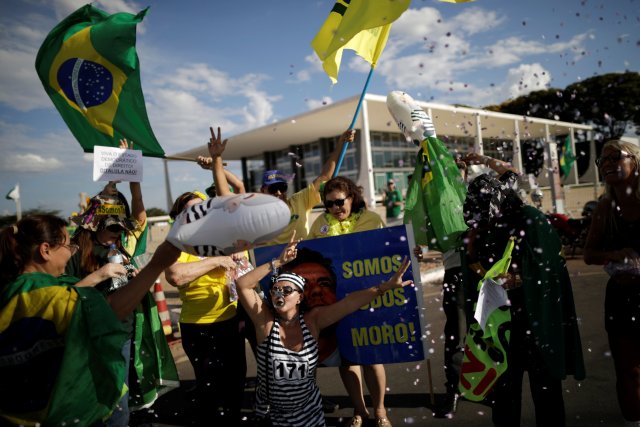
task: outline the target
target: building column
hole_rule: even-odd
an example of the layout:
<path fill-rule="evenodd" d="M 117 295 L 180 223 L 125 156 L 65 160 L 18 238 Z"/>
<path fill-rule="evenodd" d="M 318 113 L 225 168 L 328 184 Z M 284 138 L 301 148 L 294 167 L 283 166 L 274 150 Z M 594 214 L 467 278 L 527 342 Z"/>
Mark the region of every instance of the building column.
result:
<path fill-rule="evenodd" d="M 172 197 L 169 176 L 168 165 L 168 161 L 169 160 L 165 159 L 163 161 L 164 171 L 166 199 L 167 199 L 167 212 L 170 212 L 174 202 Z"/>
<path fill-rule="evenodd" d="M 572 166 L 572 173 L 574 180 L 574 184 L 579 184 L 578 164 L 577 159 L 578 158 L 575 143 L 575 136 L 574 129 L 570 127 L 570 145 L 571 143 L 572 150 L 574 157 L 574 162 Z"/>
<path fill-rule="evenodd" d="M 361 123 L 361 139 L 360 143 L 362 148 L 361 155 L 361 166 L 358 179 L 358 184 L 363 186 L 364 191 L 363 196 L 369 209 L 375 209 L 375 191 L 372 156 L 371 142 L 368 115 L 368 106 L 366 98 L 362 101 L 362 109 L 360 117 Z"/>
<path fill-rule="evenodd" d="M 484 154 L 482 135 L 481 122 L 481 118 L 479 113 L 476 113 L 476 132 L 477 130 L 476 140 L 474 144 L 474 152 L 480 155 Z"/>
<path fill-rule="evenodd" d="M 549 129 L 549 125 L 545 123 L 545 137 L 546 141 L 545 148 L 547 152 L 547 157 L 549 160 L 549 164 L 545 165 L 549 171 L 549 176 L 551 193 L 554 212 L 562 214 L 565 212 L 564 205 L 564 195 L 559 172 L 559 165 L 557 149 L 557 143 L 551 140 Z"/>
<path fill-rule="evenodd" d="M 525 174 L 523 166 L 522 158 L 520 137 L 519 130 L 519 121 L 514 118 L 514 137 L 512 141 L 513 158 L 512 161 L 513 166 L 518 170 L 518 172 L 524 175 Z"/>

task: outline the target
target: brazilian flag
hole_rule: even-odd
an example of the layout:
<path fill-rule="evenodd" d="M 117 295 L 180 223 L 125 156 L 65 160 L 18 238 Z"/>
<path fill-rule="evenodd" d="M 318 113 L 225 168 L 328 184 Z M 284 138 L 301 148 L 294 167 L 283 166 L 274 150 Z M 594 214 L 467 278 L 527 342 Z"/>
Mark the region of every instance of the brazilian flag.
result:
<path fill-rule="evenodd" d="M 421 149 L 417 156 L 416 166 L 406 194 L 404 224 L 412 223 L 416 243 L 444 252 L 457 246 L 457 241 L 460 234 L 467 229 L 463 216 L 463 206 L 466 196 L 466 189 L 460 172 L 453 158 L 442 141 L 434 136 L 423 139 Z"/>
<path fill-rule="evenodd" d="M 164 152 L 153 133 L 148 119 L 140 81 L 139 60 L 135 49 L 136 25 L 144 19 L 147 9 L 137 14 L 121 13 L 110 15 L 88 4 L 75 11 L 55 27 L 43 42 L 36 59 L 36 70 L 47 93 L 85 152 L 92 152 L 95 145 L 118 147 L 120 139 L 125 138 L 130 141 L 147 156 L 164 157 Z"/>
<path fill-rule="evenodd" d="M 102 295 L 94 289 L 73 286 L 78 279 L 67 277 L 56 277 L 43 273 L 35 272 L 22 274 L 14 282 L 5 284 L 0 292 L 0 425 L 47 426 L 90 426 L 105 419 L 110 415 L 126 389 L 125 379 L 125 360 L 121 353 L 122 346 L 128 335 Z"/>
<path fill-rule="evenodd" d="M 567 177 L 570 173 L 576 158 L 573 152 L 570 135 L 568 135 L 565 139 L 564 145 L 563 145 L 559 160 L 560 170 L 562 172 L 562 176 Z"/>

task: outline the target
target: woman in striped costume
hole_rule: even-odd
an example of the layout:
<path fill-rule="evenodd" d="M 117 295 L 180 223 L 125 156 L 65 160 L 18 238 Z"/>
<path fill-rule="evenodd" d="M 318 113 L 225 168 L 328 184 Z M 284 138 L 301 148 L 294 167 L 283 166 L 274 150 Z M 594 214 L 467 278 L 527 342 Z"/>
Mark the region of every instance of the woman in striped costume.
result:
<path fill-rule="evenodd" d="M 318 307 L 304 313 L 300 311 L 305 281 L 302 277 L 294 273 L 277 274 L 278 268 L 297 257 L 295 234 L 278 259 L 262 265 L 238 279 L 237 284 L 239 299 L 255 326 L 258 345 L 257 353 L 258 383 L 256 394 L 256 415 L 274 426 L 294 426 L 309 427 L 325 425 L 319 390 L 315 380 L 315 370 L 318 360 L 318 337 L 321 330 L 333 324 L 388 290 L 412 284 L 411 280 L 403 281 L 402 277 L 411 262 L 405 257 L 401 266 L 389 280 L 379 285 L 352 293 L 334 304 Z M 259 281 L 270 273 L 274 278 L 270 291 L 270 305 L 266 300 L 262 300 L 254 290 Z"/>

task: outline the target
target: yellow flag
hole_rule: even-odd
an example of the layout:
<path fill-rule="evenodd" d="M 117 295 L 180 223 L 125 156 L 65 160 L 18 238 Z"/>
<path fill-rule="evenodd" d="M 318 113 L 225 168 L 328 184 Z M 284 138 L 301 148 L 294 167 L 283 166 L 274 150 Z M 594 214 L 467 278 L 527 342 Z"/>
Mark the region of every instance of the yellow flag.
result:
<path fill-rule="evenodd" d="M 337 0 L 327 19 L 313 40 L 311 44 L 318 57 L 323 61 L 323 68 L 334 84 L 336 83 L 342 56 L 343 49 L 351 49 L 368 62 L 374 67 L 387 41 L 391 24 L 408 8 L 411 0 Z"/>

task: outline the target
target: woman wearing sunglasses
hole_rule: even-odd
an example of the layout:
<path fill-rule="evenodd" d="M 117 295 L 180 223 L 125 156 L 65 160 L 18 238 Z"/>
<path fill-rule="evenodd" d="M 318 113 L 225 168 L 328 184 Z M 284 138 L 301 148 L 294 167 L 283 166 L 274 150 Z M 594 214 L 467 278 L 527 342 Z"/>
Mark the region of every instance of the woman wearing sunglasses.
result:
<path fill-rule="evenodd" d="M 278 258 L 261 265 L 237 280 L 239 298 L 255 326 L 258 345 L 257 355 L 258 383 L 256 394 L 256 413 L 267 425 L 312 427 L 325 425 L 324 417 L 319 390 L 315 380 L 315 370 L 319 359 L 318 341 L 320 332 L 372 300 L 382 292 L 409 285 L 412 281 L 403 281 L 402 277 L 410 264 L 406 257 L 401 266 L 389 280 L 377 286 L 354 292 L 334 304 L 314 308 L 307 312 L 301 312 L 300 305 L 304 297 L 305 278 L 291 272 L 278 274 L 278 269 L 297 256 L 295 235 Z M 260 298 L 254 289 L 260 280 L 269 273 L 273 275 L 269 298 L 269 302 Z"/>
<path fill-rule="evenodd" d="M 620 408 L 627 425 L 636 426 L 640 425 L 640 327 L 640 225 L 640 148 L 630 143 L 616 140 L 605 143 L 601 156 L 595 161 L 605 182 L 605 192 L 592 216 L 592 220 L 584 251 L 584 259 L 587 264 L 604 264 L 606 270 L 611 276 L 607 284 L 605 300 L 605 328 L 608 334 L 609 344 L 617 378 L 616 389 Z"/>
<path fill-rule="evenodd" d="M 126 283 L 125 277 L 132 277 L 136 272 L 131 263 L 133 256 L 143 253 L 146 246 L 146 236 L 147 218 L 139 182 L 129 182 L 132 199 L 131 210 L 124 195 L 118 191 L 114 182 L 109 182 L 103 191 L 89 201 L 88 206 L 82 214 L 70 218 L 77 226 L 71 241 L 79 246 L 79 250 L 69 261 L 66 268 L 66 274 L 82 280 L 83 286 L 93 286 L 107 297 L 116 290 L 114 284 L 121 285 Z M 117 409 L 107 423 L 109 427 L 127 426 L 129 419 L 129 394 L 127 393 L 119 404 Z M 115 245 L 123 257 L 124 265 L 110 263 L 108 259 L 111 245 Z M 131 312 L 123 322 L 123 327 L 128 331 L 130 338 L 134 339 L 134 316 Z M 130 340 L 125 343 L 122 350 L 127 362 L 126 380 L 128 385 L 128 367 L 132 344 Z M 120 148 L 129 148 L 123 139 Z M 137 394 L 146 396 L 145 391 Z M 165 341 L 158 345 L 165 346 Z"/>
<path fill-rule="evenodd" d="M 331 179 L 324 185 L 323 196 L 325 208 L 325 213 L 319 216 L 314 222 L 311 227 L 308 238 L 314 238 L 334 236 L 376 229 L 384 227 L 384 223 L 381 217 L 376 213 L 367 209 L 362 193 L 363 189 L 348 178 L 339 176 Z M 384 401 L 386 385 L 386 373 L 382 364 L 366 365 L 361 367 L 342 358 L 343 365 L 339 368 L 341 377 L 354 407 L 354 415 L 349 426 L 360 427 L 369 416 L 369 412 L 364 401 L 362 381 L 363 375 L 372 399 L 376 421 L 378 427 L 392 427 L 387 417 Z"/>
<path fill-rule="evenodd" d="M 0 232 L 0 349 L 4 363 L 0 363 L 0 425 L 75 425 L 94 426 L 108 418 L 123 395 L 126 364 L 121 352 L 128 336 L 121 326 L 121 320 L 127 317 L 146 294 L 160 273 L 177 259 L 180 251 L 167 242 L 160 245 L 146 267 L 125 287 L 121 288 L 106 298 L 94 288 L 82 287 L 83 281 L 64 275 L 66 264 L 78 248 L 70 239 L 63 219 L 49 215 L 26 216 L 14 225 L 6 227 Z"/>

